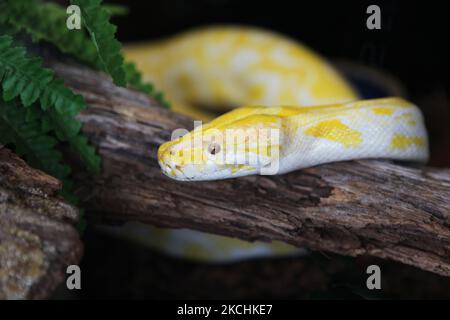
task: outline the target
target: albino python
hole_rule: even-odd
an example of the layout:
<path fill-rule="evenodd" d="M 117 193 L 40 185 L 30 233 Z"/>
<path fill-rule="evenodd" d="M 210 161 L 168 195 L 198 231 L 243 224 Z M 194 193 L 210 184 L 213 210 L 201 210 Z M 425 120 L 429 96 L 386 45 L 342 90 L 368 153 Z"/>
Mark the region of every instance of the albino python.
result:
<path fill-rule="evenodd" d="M 332 66 L 305 46 L 278 34 L 253 28 L 229 26 L 205 28 L 185 33 L 159 43 L 130 45 L 124 49 L 127 58 L 136 62 L 147 80 L 151 81 L 166 93 L 175 110 L 205 121 L 213 119 L 211 110 L 222 111 L 227 107 L 235 109 L 179 138 L 163 144 L 158 150 L 158 160 L 164 174 L 178 180 L 214 180 L 256 174 L 276 160 L 278 174 L 329 162 L 366 158 L 382 158 L 424 162 L 428 159 L 428 144 L 426 131 L 420 110 L 411 103 L 399 98 L 361 100 L 356 92 Z M 170 252 L 189 257 L 221 260 L 277 252 L 293 252 L 285 245 L 253 244 L 192 231 L 158 230 L 159 236 L 151 240 Z M 263 129 L 276 130 L 277 140 L 263 138 L 264 148 L 258 145 L 258 138 Z M 224 138 L 228 129 L 238 130 L 239 134 L 231 140 Z M 224 158 L 233 160 L 224 163 Z"/>

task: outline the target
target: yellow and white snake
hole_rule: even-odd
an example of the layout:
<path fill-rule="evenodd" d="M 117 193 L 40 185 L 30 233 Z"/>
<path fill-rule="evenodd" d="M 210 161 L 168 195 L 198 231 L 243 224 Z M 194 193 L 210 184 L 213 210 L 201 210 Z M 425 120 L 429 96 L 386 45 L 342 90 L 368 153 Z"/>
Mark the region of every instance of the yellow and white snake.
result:
<path fill-rule="evenodd" d="M 277 174 L 330 162 L 367 158 L 381 158 L 425 162 L 428 158 L 428 140 L 423 118 L 419 109 L 411 103 L 400 98 L 388 98 L 369 100 L 360 100 L 357 94 L 332 66 L 314 52 L 302 45 L 281 35 L 253 28 L 229 26 L 205 28 L 185 33 L 157 43 L 128 46 L 125 51 L 127 58 L 136 62 L 147 80 L 151 81 L 166 93 L 175 110 L 205 121 L 211 120 L 213 114 L 200 111 L 196 106 L 202 106 L 222 111 L 226 108 L 234 109 L 185 135 L 160 146 L 158 153 L 158 160 L 164 174 L 178 180 L 216 180 L 261 173 L 261 169 L 274 161 L 278 162 Z M 276 129 L 278 136 L 275 142 L 264 138 L 266 142 L 265 148 L 260 148 L 259 131 Z M 243 139 L 224 139 L 228 130 L 237 131 Z M 209 248 L 209 256 L 214 258 L 217 250 Z M 233 161 L 224 162 L 224 157 Z M 218 141 L 217 134 L 223 134 Z M 201 241 L 212 241 L 206 238 Z"/>

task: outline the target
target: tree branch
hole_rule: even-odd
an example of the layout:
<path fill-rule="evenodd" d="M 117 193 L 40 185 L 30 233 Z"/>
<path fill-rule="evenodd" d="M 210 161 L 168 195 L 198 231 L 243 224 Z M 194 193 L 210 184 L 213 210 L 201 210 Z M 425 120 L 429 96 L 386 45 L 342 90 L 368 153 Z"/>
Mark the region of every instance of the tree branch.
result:
<path fill-rule="evenodd" d="M 134 91 L 113 86 L 107 78 L 89 70 L 52 62 L 52 66 L 67 84 L 82 93 L 91 107 L 79 117 L 84 123 L 84 131 L 98 147 L 103 160 L 103 174 L 94 180 L 82 173 L 77 176 L 84 186 L 82 190 L 91 219 L 97 222 L 114 223 L 133 220 L 164 227 L 193 229 L 250 240 L 279 240 L 295 245 L 352 256 L 371 255 L 397 261 L 450 277 L 450 169 L 412 168 L 385 161 L 367 160 L 328 164 L 279 176 L 257 176 L 211 182 L 178 182 L 163 176 L 156 161 L 157 147 L 170 138 L 171 131 L 177 128 L 192 129 L 192 122 L 189 118 L 157 107 L 155 102 Z"/>

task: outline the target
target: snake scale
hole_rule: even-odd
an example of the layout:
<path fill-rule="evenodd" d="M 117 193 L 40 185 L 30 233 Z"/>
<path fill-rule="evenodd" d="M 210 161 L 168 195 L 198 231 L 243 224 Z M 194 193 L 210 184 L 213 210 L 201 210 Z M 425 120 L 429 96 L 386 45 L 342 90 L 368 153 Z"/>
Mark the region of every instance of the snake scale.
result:
<path fill-rule="evenodd" d="M 428 158 L 428 138 L 422 115 L 418 107 L 404 99 L 395 97 L 367 100 L 362 100 L 348 82 L 325 60 L 306 46 L 279 34 L 251 27 L 222 26 L 203 28 L 187 32 L 156 43 L 131 45 L 124 50 L 127 58 L 134 60 L 143 71 L 146 79 L 152 81 L 167 94 L 175 110 L 204 121 L 209 121 L 183 136 L 163 144 L 158 151 L 158 160 L 163 173 L 171 178 L 190 181 L 223 179 L 262 173 L 262 169 L 277 162 L 276 171 L 269 174 L 281 174 L 303 168 L 336 161 L 369 158 L 379 158 L 426 162 Z M 211 246 L 213 236 L 194 233 L 187 237 L 197 238 L 195 256 L 227 258 L 220 245 Z M 242 256 L 242 252 L 256 250 L 245 245 L 238 255 L 227 253 L 231 257 Z M 214 112 L 228 110 L 234 109 L 214 119 Z M 228 132 L 239 132 L 229 140 Z M 277 139 L 269 139 L 273 131 Z M 266 136 L 260 132 L 270 132 Z M 207 254 L 199 254 L 203 249 Z M 265 253 L 272 252 L 266 248 Z"/>

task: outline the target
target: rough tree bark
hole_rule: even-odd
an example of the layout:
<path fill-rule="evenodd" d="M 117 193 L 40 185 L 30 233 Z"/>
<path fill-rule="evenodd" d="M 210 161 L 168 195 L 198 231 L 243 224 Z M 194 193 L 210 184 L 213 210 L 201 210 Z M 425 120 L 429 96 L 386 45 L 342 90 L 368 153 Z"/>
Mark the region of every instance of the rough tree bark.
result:
<path fill-rule="evenodd" d="M 10 151 L 0 146 L 0 299 L 38 299 L 48 297 L 56 287 L 65 277 L 65 272 L 68 265 L 79 263 L 83 249 L 78 233 L 73 225 L 78 221 L 78 213 L 77 209 L 65 203 L 57 194 L 61 187 L 60 181 L 30 167 Z"/>
<path fill-rule="evenodd" d="M 154 101 L 137 92 L 113 86 L 107 78 L 89 70 L 55 62 L 50 64 L 66 82 L 86 98 L 89 108 L 79 117 L 84 123 L 84 131 L 98 148 L 103 160 L 103 174 L 94 179 L 80 172 L 77 177 L 83 186 L 80 192 L 84 197 L 92 221 L 104 223 L 118 223 L 133 220 L 165 227 L 193 229 L 250 240 L 279 240 L 295 245 L 352 256 L 369 255 L 394 260 L 446 276 L 450 276 L 450 169 L 414 168 L 385 161 L 367 160 L 328 164 L 279 176 L 255 176 L 215 182 L 177 182 L 162 175 L 156 160 L 157 147 L 168 139 L 175 128 L 192 128 L 192 121 L 187 117 L 159 108 Z"/>

